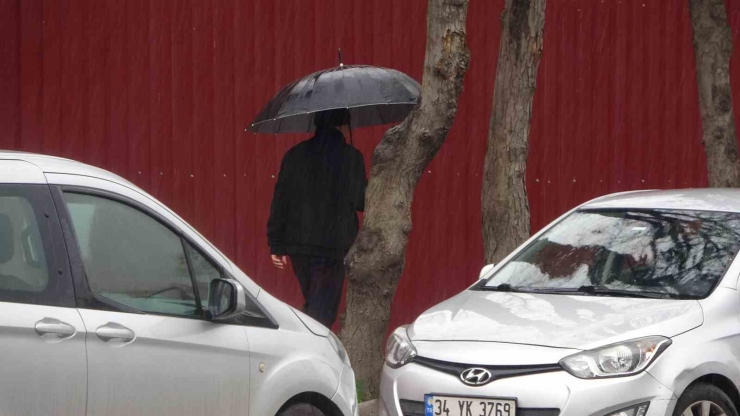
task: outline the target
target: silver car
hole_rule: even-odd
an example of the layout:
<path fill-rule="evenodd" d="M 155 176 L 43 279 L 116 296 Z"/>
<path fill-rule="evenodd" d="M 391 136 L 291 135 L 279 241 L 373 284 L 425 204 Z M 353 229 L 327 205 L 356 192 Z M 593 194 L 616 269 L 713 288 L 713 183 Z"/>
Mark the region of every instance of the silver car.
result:
<path fill-rule="evenodd" d="M 131 183 L 109 172 L 68 160 L 38 155 L 0 151 L 0 392 L 0 415 L 126 415 L 172 415 L 295 416 L 300 415 L 357 416 L 354 374 L 341 343 L 327 328 L 269 295 L 177 215 Z"/>
<path fill-rule="evenodd" d="M 611 195 L 588 202 L 556 220 L 495 266 L 484 267 L 480 280 L 469 289 L 425 312 L 411 325 L 398 328 L 389 339 L 381 384 L 380 415 L 389 416 L 736 416 L 740 400 L 740 297 L 738 289 L 740 270 L 740 190 L 677 190 L 673 191 L 645 191 Z"/>

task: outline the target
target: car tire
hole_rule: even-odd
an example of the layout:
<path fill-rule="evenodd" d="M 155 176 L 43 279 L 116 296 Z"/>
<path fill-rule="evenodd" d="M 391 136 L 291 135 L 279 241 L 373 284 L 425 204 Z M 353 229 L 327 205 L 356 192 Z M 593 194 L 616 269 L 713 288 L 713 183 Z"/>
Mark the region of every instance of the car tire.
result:
<path fill-rule="evenodd" d="M 279 412 L 277 416 L 326 416 L 320 409 L 315 406 L 308 403 L 297 403 L 291 405 L 284 410 Z"/>
<path fill-rule="evenodd" d="M 672 416 L 686 416 L 690 415 L 695 416 L 709 416 L 723 413 L 728 416 L 739 416 L 735 405 L 727 394 L 716 386 L 706 383 L 697 383 L 689 388 L 682 394 L 677 403 Z M 709 407 L 710 413 L 702 413 L 702 407 Z"/>

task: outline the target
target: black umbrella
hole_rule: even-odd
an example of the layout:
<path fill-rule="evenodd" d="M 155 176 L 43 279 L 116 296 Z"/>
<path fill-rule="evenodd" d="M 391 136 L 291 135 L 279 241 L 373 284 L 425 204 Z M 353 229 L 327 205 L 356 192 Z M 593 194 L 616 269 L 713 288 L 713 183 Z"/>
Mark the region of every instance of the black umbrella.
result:
<path fill-rule="evenodd" d="M 314 117 L 317 113 L 332 110 L 346 109 L 349 113 L 349 124 L 351 128 L 388 124 L 402 121 L 419 101 L 420 85 L 406 74 L 396 70 L 371 66 L 341 64 L 337 67 L 316 72 L 293 82 L 281 89 L 273 99 L 269 101 L 252 123 L 249 129 L 258 133 L 309 132 L 315 130 Z"/>

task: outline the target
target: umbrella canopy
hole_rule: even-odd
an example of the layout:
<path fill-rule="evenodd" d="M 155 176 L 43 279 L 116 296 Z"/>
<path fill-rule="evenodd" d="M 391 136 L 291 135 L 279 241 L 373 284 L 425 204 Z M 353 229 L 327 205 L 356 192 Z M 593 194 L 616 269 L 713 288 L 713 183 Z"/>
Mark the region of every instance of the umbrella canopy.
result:
<path fill-rule="evenodd" d="M 268 102 L 248 129 L 258 133 L 310 132 L 315 129 L 314 117 L 316 113 L 327 110 L 344 109 L 349 110 L 349 126 L 353 128 L 393 123 L 402 121 L 419 101 L 420 85 L 414 80 L 400 71 L 379 67 L 359 65 L 341 65 L 336 67 L 316 72 L 289 84 L 279 91 L 275 97 Z"/>

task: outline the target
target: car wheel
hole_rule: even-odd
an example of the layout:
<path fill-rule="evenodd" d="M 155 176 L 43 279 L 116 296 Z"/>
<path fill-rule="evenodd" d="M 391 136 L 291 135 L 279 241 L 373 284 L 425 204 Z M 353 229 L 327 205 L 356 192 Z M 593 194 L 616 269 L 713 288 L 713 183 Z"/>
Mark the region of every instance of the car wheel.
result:
<path fill-rule="evenodd" d="M 738 416 L 736 408 L 729 396 L 719 388 L 713 385 L 705 383 L 698 383 L 685 391 L 678 401 L 672 416 Z"/>
<path fill-rule="evenodd" d="M 291 405 L 284 410 L 278 413 L 278 416 L 325 416 L 323 412 L 318 408 L 313 405 L 306 403 L 298 403 Z"/>

